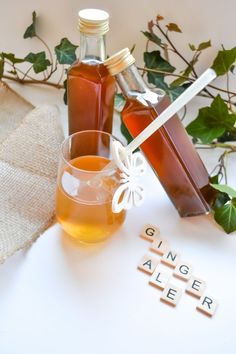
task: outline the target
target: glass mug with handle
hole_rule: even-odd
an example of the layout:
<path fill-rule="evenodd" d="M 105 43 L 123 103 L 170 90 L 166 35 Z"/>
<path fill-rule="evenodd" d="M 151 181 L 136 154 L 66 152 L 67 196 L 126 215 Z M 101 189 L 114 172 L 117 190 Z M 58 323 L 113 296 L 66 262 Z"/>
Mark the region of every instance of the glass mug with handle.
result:
<path fill-rule="evenodd" d="M 120 176 L 117 167 L 102 169 L 111 161 L 111 151 L 112 143 L 118 139 L 108 133 L 94 130 L 88 130 L 76 133 L 70 136 L 63 142 L 61 150 L 57 182 L 56 201 L 56 216 L 64 231 L 77 240 L 84 243 L 96 243 L 104 240 L 113 234 L 125 220 L 126 212 L 123 210 L 118 213 L 112 212 L 112 199 L 115 192 L 120 184 Z"/>

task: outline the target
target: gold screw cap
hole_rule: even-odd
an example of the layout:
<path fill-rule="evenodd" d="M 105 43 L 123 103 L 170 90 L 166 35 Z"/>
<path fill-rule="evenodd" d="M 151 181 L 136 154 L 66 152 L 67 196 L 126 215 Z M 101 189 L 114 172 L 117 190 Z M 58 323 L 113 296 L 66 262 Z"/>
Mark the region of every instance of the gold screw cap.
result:
<path fill-rule="evenodd" d="M 79 19 L 79 23 L 78 28 L 80 32 L 90 35 L 98 35 L 96 34 L 102 35 L 108 32 L 109 30 L 109 14 L 105 11 L 97 9 L 84 9 L 78 12 Z"/>
<path fill-rule="evenodd" d="M 125 48 L 120 51 L 116 53 L 104 61 L 104 65 L 106 66 L 110 74 L 114 76 L 115 75 L 121 72 L 131 65 L 135 62 L 135 59 L 130 52 L 131 51 L 127 48 Z"/>

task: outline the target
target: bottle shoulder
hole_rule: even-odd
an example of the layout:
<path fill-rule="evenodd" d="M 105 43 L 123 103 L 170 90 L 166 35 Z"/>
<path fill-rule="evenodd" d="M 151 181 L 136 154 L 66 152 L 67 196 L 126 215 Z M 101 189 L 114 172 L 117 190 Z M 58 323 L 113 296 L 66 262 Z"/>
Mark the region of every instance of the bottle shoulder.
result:
<path fill-rule="evenodd" d="M 71 77 L 80 77 L 85 78 L 96 81 L 101 79 L 105 80 L 103 79 L 110 78 L 108 79 L 115 82 L 115 78 L 111 77 L 103 63 L 85 63 L 82 61 L 79 61 L 79 60 L 72 64 L 68 71 L 68 76 Z"/>

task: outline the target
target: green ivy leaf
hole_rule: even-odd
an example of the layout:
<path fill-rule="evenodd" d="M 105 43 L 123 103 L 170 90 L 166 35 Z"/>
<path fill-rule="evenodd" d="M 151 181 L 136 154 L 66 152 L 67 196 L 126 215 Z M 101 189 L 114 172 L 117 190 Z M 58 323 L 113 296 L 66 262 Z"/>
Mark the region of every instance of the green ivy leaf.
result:
<path fill-rule="evenodd" d="M 150 52 L 145 52 L 144 55 L 144 59 L 145 65 L 147 68 L 157 70 L 169 72 L 173 72 L 175 69 L 171 64 L 170 66 L 169 62 L 162 58 L 160 54 L 160 51 L 154 51 Z M 164 79 L 164 74 L 160 73 L 150 72 L 147 73 L 148 82 L 153 84 L 156 86 L 165 90 L 164 85 L 167 89 L 168 86 L 165 84 Z"/>
<path fill-rule="evenodd" d="M 158 45 L 159 47 L 161 43 L 161 39 L 157 36 L 156 35 L 154 32 L 142 31 L 141 31 L 148 39 L 149 40 Z"/>
<path fill-rule="evenodd" d="M 236 231 L 236 198 L 233 198 L 231 201 L 226 203 L 226 204 L 219 208 L 215 210 L 214 218 L 218 224 L 222 226 L 226 233 L 228 234 L 232 232 Z"/>
<path fill-rule="evenodd" d="M 231 197 L 234 198 L 236 198 L 236 190 L 235 190 L 231 187 L 227 185 L 217 184 L 211 184 L 212 187 L 217 190 L 221 192 L 225 193 Z"/>
<path fill-rule="evenodd" d="M 133 137 L 131 135 L 123 122 L 121 122 L 120 129 L 122 134 L 125 138 L 127 142 L 128 145 L 133 139 Z"/>
<path fill-rule="evenodd" d="M 50 61 L 47 59 L 46 58 L 46 54 L 43 50 L 43 52 L 35 53 L 30 53 L 25 57 L 25 61 L 29 62 L 33 64 L 33 69 L 35 73 L 39 73 L 43 71 L 49 66 L 51 65 Z"/>
<path fill-rule="evenodd" d="M 169 31 L 172 31 L 182 33 L 181 29 L 179 27 L 176 23 L 170 23 L 167 25 L 166 26 Z"/>
<path fill-rule="evenodd" d="M 67 38 L 62 38 L 60 44 L 55 47 L 55 51 L 57 59 L 60 64 L 67 64 L 71 65 L 76 59 L 76 55 L 75 52 L 78 47 L 77 45 L 73 45 Z"/>
<path fill-rule="evenodd" d="M 33 11 L 32 16 L 32 23 L 26 30 L 23 36 L 23 38 L 32 38 L 36 36 L 37 35 L 36 32 L 36 13 L 37 12 Z"/>
<path fill-rule="evenodd" d="M 231 68 L 234 63 L 235 63 L 236 59 L 236 47 L 233 48 L 229 50 L 222 49 L 224 50 L 220 51 L 219 51 L 211 67 L 213 68 L 218 76 L 226 74 Z"/>
<path fill-rule="evenodd" d="M 200 43 L 197 49 L 197 51 L 201 51 L 210 47 L 211 47 L 211 40 L 208 41 Z"/>
<path fill-rule="evenodd" d="M 15 54 L 11 53 L 4 53 L 3 51 L 2 56 L 2 57 L 8 60 L 13 64 L 21 63 L 25 61 L 24 59 L 17 58 L 16 59 Z"/>
<path fill-rule="evenodd" d="M 169 88 L 167 91 L 167 93 L 170 98 L 172 102 L 180 95 L 185 91 L 185 87 L 181 86 L 177 86 L 179 87 Z"/>
<path fill-rule="evenodd" d="M 0 80 L 3 76 L 4 72 L 4 59 L 0 59 Z"/>
<path fill-rule="evenodd" d="M 203 143 L 207 144 L 212 142 L 216 138 L 220 137 L 227 129 L 232 129 L 235 123 L 236 119 L 236 114 L 229 114 L 228 108 L 226 104 L 220 96 L 221 95 L 217 95 L 213 101 L 210 107 L 204 107 L 200 109 L 197 118 L 187 126 L 187 132 L 192 136 L 200 139 Z"/>

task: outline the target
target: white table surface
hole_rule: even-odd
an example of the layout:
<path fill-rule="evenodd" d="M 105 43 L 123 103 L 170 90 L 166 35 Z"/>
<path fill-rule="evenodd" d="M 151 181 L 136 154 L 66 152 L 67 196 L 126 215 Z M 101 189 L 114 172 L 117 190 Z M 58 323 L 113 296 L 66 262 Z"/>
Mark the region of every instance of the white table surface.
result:
<path fill-rule="evenodd" d="M 236 267 L 236 234 L 226 235 L 215 223 L 212 217 L 208 216 L 180 219 L 150 168 L 145 181 L 147 195 L 144 205 L 129 212 L 125 223 L 113 237 L 105 243 L 95 246 L 82 247 L 75 244 L 61 230 L 58 223 L 51 227 L 28 250 L 19 252 L 0 266 L 0 354 L 134 354 L 179 353 L 183 354 L 236 353 L 235 343 L 236 313 L 235 309 L 236 289 L 235 281 Z M 140 230 L 145 223 L 153 223 L 160 227 L 162 237 L 169 241 L 173 249 L 179 252 L 183 259 L 193 264 L 195 270 L 194 274 L 206 280 L 209 292 L 219 300 L 219 306 L 214 317 L 209 318 L 195 310 L 198 300 L 184 293 L 177 307 L 173 308 L 160 302 L 161 291 L 148 285 L 149 276 L 137 270 L 137 265 L 140 259 L 148 250 L 150 243 L 138 237 Z M 60 102 L 61 94 L 33 88 L 16 88 L 36 105 L 43 102 Z M 216 153 L 206 151 L 203 156 L 210 170 L 216 160 Z M 230 181 L 235 184 L 236 166 L 230 170 Z M 173 278 L 173 283 L 185 290 L 185 282 Z M 232 157 L 230 163 L 235 165 L 236 157 Z M 66 110 L 62 108 L 64 120 Z"/>

